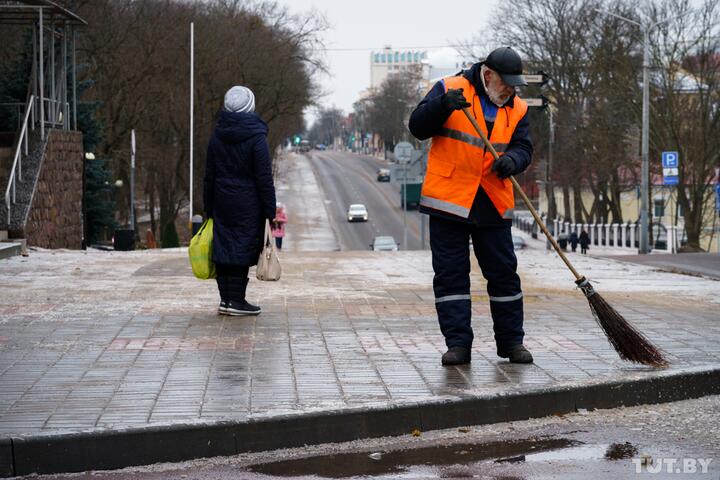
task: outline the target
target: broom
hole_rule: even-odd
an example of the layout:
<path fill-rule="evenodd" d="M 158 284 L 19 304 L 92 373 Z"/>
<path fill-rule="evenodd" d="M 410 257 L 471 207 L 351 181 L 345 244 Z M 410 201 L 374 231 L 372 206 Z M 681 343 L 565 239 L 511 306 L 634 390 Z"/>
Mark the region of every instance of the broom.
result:
<path fill-rule="evenodd" d="M 564 253 L 544 223 L 526 195 L 514 177 L 510 176 L 510 180 L 541 229 L 565 264 L 576 278 L 575 282 L 588 300 L 592 314 L 604 332 L 608 340 L 622 359 L 641 364 L 657 367 L 667 367 L 669 364 L 659 349 L 652 344 L 642 333 L 637 330 L 599 294 L 585 277 L 579 274 Z M 464 113 L 493 156 L 495 162 L 500 157 L 467 108 L 462 108 Z"/>

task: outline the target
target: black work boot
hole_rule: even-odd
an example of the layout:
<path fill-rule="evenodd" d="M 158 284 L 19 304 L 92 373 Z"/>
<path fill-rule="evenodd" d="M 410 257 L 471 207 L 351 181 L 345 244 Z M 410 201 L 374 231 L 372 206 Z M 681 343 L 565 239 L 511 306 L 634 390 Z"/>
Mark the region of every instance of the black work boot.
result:
<path fill-rule="evenodd" d="M 442 357 L 442 365 L 457 365 L 470 363 L 471 359 L 471 353 L 470 349 L 462 347 L 456 346 L 454 347 L 450 347 L 446 353 Z"/>
<path fill-rule="evenodd" d="M 218 309 L 218 315 L 227 315 L 227 305 L 228 301 L 227 296 L 227 277 L 223 276 L 218 276 L 216 279 L 218 287 L 220 298 L 220 303 Z"/>
<path fill-rule="evenodd" d="M 245 315 L 257 315 L 261 313 L 261 308 L 248 303 L 245 298 L 246 291 L 249 280 L 248 278 L 238 277 L 228 277 L 228 299 L 226 313 L 228 315 L 234 316 Z"/>
<path fill-rule="evenodd" d="M 511 363 L 533 363 L 533 356 L 522 344 L 518 344 L 505 349 L 497 348 L 497 356 L 504 358 L 508 358 Z"/>

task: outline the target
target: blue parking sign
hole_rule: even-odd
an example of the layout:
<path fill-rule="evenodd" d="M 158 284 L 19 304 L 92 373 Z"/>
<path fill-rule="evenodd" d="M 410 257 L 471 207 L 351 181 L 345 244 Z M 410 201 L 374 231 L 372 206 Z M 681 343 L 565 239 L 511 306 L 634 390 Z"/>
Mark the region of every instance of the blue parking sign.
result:
<path fill-rule="evenodd" d="M 677 168 L 679 163 L 679 156 L 678 152 L 674 151 L 667 151 L 662 153 L 662 168 Z"/>
<path fill-rule="evenodd" d="M 716 209 L 719 213 L 720 211 L 720 183 L 719 183 L 715 185 L 716 197 Z"/>
<path fill-rule="evenodd" d="M 679 185 L 679 154 L 675 151 L 667 151 L 662 153 L 662 159 L 663 181 L 664 185 Z"/>

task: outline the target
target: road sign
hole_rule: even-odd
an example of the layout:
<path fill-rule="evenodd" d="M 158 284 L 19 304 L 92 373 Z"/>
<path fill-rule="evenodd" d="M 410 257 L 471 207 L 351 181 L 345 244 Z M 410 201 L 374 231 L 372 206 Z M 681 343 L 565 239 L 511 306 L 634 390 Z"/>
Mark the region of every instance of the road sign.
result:
<path fill-rule="evenodd" d="M 679 156 L 678 152 L 674 151 L 666 151 L 662 153 L 662 168 L 677 168 L 679 165 Z"/>
<path fill-rule="evenodd" d="M 663 185 L 670 186 L 679 184 L 679 177 L 677 176 L 664 176 L 663 179 Z"/>
<path fill-rule="evenodd" d="M 427 152 L 422 150 L 417 150 L 413 149 L 411 153 L 409 161 L 403 164 L 395 164 L 390 166 L 391 174 L 391 182 L 396 183 L 422 183 L 424 179 L 427 159 Z"/>
<path fill-rule="evenodd" d="M 539 96 L 541 97 L 533 98 L 523 98 L 523 100 L 527 103 L 528 107 L 538 107 L 542 108 L 547 106 L 549 102 L 547 98 L 543 96 Z"/>
<path fill-rule="evenodd" d="M 667 151 L 662 153 L 663 181 L 663 185 L 679 185 L 679 155 L 677 151 Z"/>
<path fill-rule="evenodd" d="M 393 152 L 395 157 L 399 163 L 406 163 L 410 161 L 412 157 L 413 147 L 409 142 L 400 142 L 396 144 Z"/>
<path fill-rule="evenodd" d="M 544 85 L 549 81 L 549 76 L 540 70 L 537 74 L 527 74 L 523 75 L 525 82 L 529 84 L 535 84 Z"/>
<path fill-rule="evenodd" d="M 719 213 L 720 211 L 720 183 L 719 183 L 715 185 L 716 197 L 716 209 Z"/>
<path fill-rule="evenodd" d="M 392 165 L 390 169 L 391 171 L 391 183 L 423 183 L 424 175 L 411 165 Z"/>

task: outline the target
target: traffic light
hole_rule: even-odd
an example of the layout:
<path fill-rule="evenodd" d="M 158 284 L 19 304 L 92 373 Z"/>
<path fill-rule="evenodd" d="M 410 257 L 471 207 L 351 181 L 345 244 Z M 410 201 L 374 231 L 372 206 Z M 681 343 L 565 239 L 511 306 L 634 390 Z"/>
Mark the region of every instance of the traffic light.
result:
<path fill-rule="evenodd" d="M 294 138 L 294 143 L 295 145 L 299 145 L 301 140 L 301 137 L 299 135 L 295 135 Z"/>

